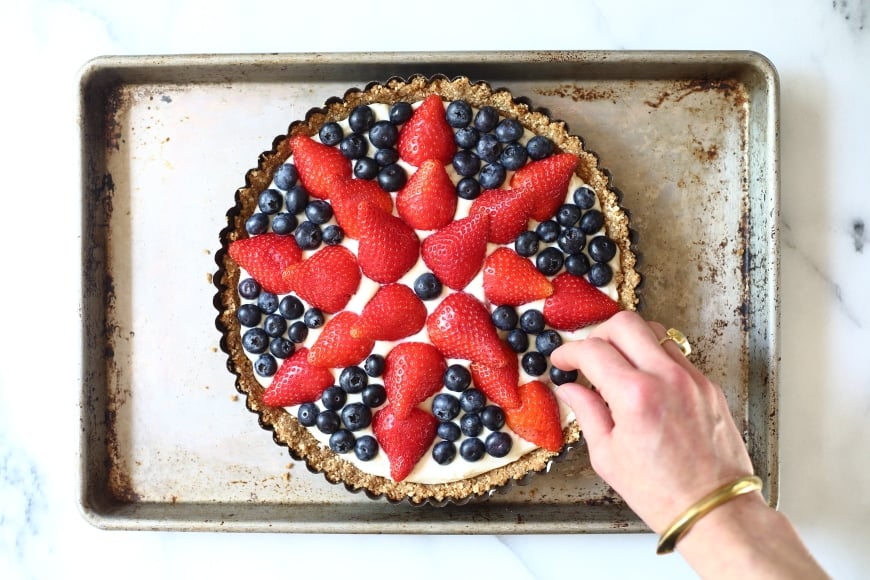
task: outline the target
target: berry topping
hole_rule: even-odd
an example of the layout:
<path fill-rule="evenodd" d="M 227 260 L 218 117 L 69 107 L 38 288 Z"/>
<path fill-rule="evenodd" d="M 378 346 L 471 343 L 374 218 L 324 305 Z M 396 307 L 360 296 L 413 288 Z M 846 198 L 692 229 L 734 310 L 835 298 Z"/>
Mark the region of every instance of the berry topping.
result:
<path fill-rule="evenodd" d="M 310 194 L 322 199 L 330 199 L 333 191 L 342 183 L 352 178 L 352 166 L 348 159 L 336 148 L 320 143 L 303 134 L 289 138 L 289 143 L 293 150 L 294 161 L 298 171 L 301 183 Z"/>
<path fill-rule="evenodd" d="M 464 440 L 460 445 L 460 454 L 465 461 L 473 462 L 477 461 L 483 457 L 486 452 L 485 445 L 479 438 L 471 437 Z"/>
<path fill-rule="evenodd" d="M 426 160 L 433 159 L 438 161 L 445 165 L 450 162 L 456 150 L 453 131 L 446 119 L 444 106 L 440 97 L 436 95 L 431 95 L 424 99 L 408 121 L 401 129 L 398 138 L 397 147 L 403 160 L 418 167 Z"/>
<path fill-rule="evenodd" d="M 588 251 L 591 258 L 595 261 L 605 263 L 610 261 L 616 255 L 616 244 L 609 238 L 605 236 L 596 236 L 589 241 Z"/>
<path fill-rule="evenodd" d="M 337 314 L 326 323 L 317 339 L 311 347 L 307 358 L 311 364 L 323 367 L 343 367 L 355 365 L 363 361 L 370 353 L 374 345 L 374 340 L 362 337 L 353 337 L 351 330 L 358 320 L 358 315 L 349 311 L 343 311 Z"/>
<path fill-rule="evenodd" d="M 487 241 L 498 244 L 506 244 L 513 240 L 527 228 L 530 211 L 529 198 L 520 190 L 486 189 L 474 201 L 470 211 L 472 215 L 485 214 L 489 216 Z"/>
<path fill-rule="evenodd" d="M 519 381 L 519 366 L 516 355 L 506 344 L 502 348 L 503 355 L 501 364 L 493 365 L 477 362 L 471 362 L 470 369 L 474 383 L 478 389 L 484 393 L 488 399 L 503 408 L 516 408 L 520 403 L 517 388 Z"/>
<path fill-rule="evenodd" d="M 492 456 L 497 458 L 506 456 L 510 451 L 512 447 L 512 439 L 507 433 L 501 432 L 492 432 L 485 438 L 485 448 L 487 453 Z"/>
<path fill-rule="evenodd" d="M 536 220 L 541 221 L 549 219 L 563 203 L 565 198 L 571 177 L 576 168 L 579 161 L 574 155 L 559 153 L 541 160 L 533 161 L 516 171 L 511 180 L 511 188 L 523 191 L 530 201 L 531 215 Z"/>
<path fill-rule="evenodd" d="M 434 160 L 427 160 L 422 163 L 419 168 L 409 179 L 404 188 L 398 192 L 396 199 L 396 206 L 398 213 L 411 227 L 422 230 L 433 230 L 444 227 L 452 221 L 456 210 L 457 198 L 454 185 L 442 164 Z"/>
<path fill-rule="evenodd" d="M 348 429 L 338 429 L 329 437 L 329 448 L 336 453 L 341 454 L 348 453 L 353 450 L 356 442 L 355 436 Z"/>
<path fill-rule="evenodd" d="M 387 354 L 383 380 L 393 413 L 398 417 L 405 418 L 413 408 L 441 389 L 443 373 L 446 369 L 446 363 L 441 353 L 430 344 L 418 342 L 405 342 L 397 345 Z"/>
<path fill-rule="evenodd" d="M 553 280 L 554 294 L 545 301 L 543 312 L 546 321 L 551 327 L 561 330 L 574 330 L 606 320 L 620 309 L 619 304 L 583 278 L 564 273 L 559 275 Z"/>
<path fill-rule="evenodd" d="M 434 274 L 430 272 L 425 272 L 415 279 L 413 289 L 416 295 L 423 300 L 431 300 L 441 295 L 443 288 L 442 284 Z"/>
<path fill-rule="evenodd" d="M 484 295 L 492 304 L 517 306 L 548 297 L 553 294 L 553 286 L 546 276 L 536 269 L 534 264 L 527 259 L 520 256 L 510 248 L 502 247 L 496 250 L 486 258 L 483 268 L 483 283 Z"/>
<path fill-rule="evenodd" d="M 371 424 L 372 414 L 370 407 L 362 403 L 350 403 L 342 409 L 340 414 L 342 421 L 346 428 L 352 431 L 358 431 L 367 427 Z"/>
<path fill-rule="evenodd" d="M 427 313 L 426 307 L 418 296 L 409 288 L 402 284 L 395 283 L 382 286 L 369 301 L 360 314 L 359 320 L 352 330 L 354 336 L 365 337 L 375 340 L 382 340 L 393 341 L 408 337 L 420 331 L 425 324 Z"/>
<path fill-rule="evenodd" d="M 288 286 L 303 300 L 327 313 L 334 313 L 344 308 L 358 289 L 361 279 L 360 269 L 356 258 L 351 251 L 343 246 L 325 246 L 300 263 L 290 267 L 285 271 L 284 279 Z"/>
<path fill-rule="evenodd" d="M 459 415 L 460 409 L 459 399 L 453 395 L 445 393 L 440 393 L 435 396 L 432 402 L 432 414 L 442 422 L 451 421 Z"/>
<path fill-rule="evenodd" d="M 427 319 L 427 330 L 431 341 L 447 358 L 458 358 L 498 366 L 504 364 L 503 345 L 490 319 L 490 315 L 485 306 L 476 298 L 470 294 L 462 292 L 456 292 L 447 296 L 433 311 Z"/>
<path fill-rule="evenodd" d="M 370 461 L 378 454 L 379 446 L 376 439 L 370 435 L 364 435 L 357 438 L 354 448 L 354 453 L 359 460 L 364 461 Z"/>
<path fill-rule="evenodd" d="M 292 288 L 285 280 L 283 276 L 285 270 L 302 259 L 302 254 L 293 237 L 279 235 L 272 233 L 265 234 L 237 240 L 230 244 L 228 250 L 230 257 L 250 274 L 264 290 L 277 294 L 283 294 L 289 292 Z"/>
<path fill-rule="evenodd" d="M 360 222 L 359 205 L 364 202 L 368 202 L 378 207 L 387 213 L 391 213 L 393 209 L 393 200 L 389 193 L 382 188 L 376 182 L 357 179 L 352 179 L 343 184 L 341 189 L 331 200 L 336 220 L 349 238 L 358 239 L 360 235 Z"/>
<path fill-rule="evenodd" d="M 448 390 L 456 392 L 461 392 L 469 388 L 471 381 L 471 374 L 467 368 L 460 364 L 451 364 L 444 373 L 443 380 L 443 384 Z"/>
<path fill-rule="evenodd" d="M 384 370 L 385 360 L 383 356 L 379 354 L 370 354 L 365 361 L 363 367 L 367 375 L 371 377 L 378 377 L 382 375 Z"/>
<path fill-rule="evenodd" d="M 559 451 L 563 443 L 562 427 L 560 421 L 560 414 L 557 401 L 550 388 L 542 382 L 535 380 L 520 386 L 518 390 L 521 401 L 520 406 L 514 409 L 505 409 L 507 425 L 522 438 L 553 452 Z"/>
<path fill-rule="evenodd" d="M 345 404 L 347 400 L 347 393 L 343 389 L 336 385 L 332 385 L 323 392 L 320 400 L 325 409 L 336 411 L 340 410 Z"/>
<path fill-rule="evenodd" d="M 282 407 L 305 403 L 310 403 L 319 399 L 324 390 L 333 384 L 333 374 L 327 369 L 315 366 L 308 362 L 308 350 L 300 347 L 293 355 L 282 363 L 270 384 L 263 393 L 262 401 L 266 405 L 272 407 Z"/>
<path fill-rule="evenodd" d="M 427 412 L 417 408 L 412 408 L 406 417 L 400 419 L 393 411 L 391 404 L 375 412 L 372 425 L 375 435 L 389 460 L 391 478 L 396 481 L 402 481 L 410 474 L 414 467 L 425 454 L 434 440 L 438 422 L 434 416 Z"/>
<path fill-rule="evenodd" d="M 385 284 L 395 282 L 415 265 L 420 255 L 420 242 L 414 229 L 401 219 L 370 203 L 363 202 L 359 206 L 360 234 L 359 238 L 358 257 L 360 267 L 363 273 L 372 280 Z"/>
<path fill-rule="evenodd" d="M 483 215 L 472 215 L 453 222 L 430 235 L 422 242 L 422 260 L 443 284 L 455 290 L 461 290 L 473 279 L 483 264 L 487 248 L 487 218 Z"/>
<path fill-rule="evenodd" d="M 343 369 L 339 376 L 339 386 L 344 389 L 346 393 L 360 393 L 368 383 L 368 376 L 364 370 L 358 366 L 350 366 Z"/>
<path fill-rule="evenodd" d="M 450 441 L 446 440 L 438 443 L 433 447 L 432 454 L 434 461 L 441 465 L 446 465 L 451 463 L 455 459 L 457 452 L 455 444 Z"/>

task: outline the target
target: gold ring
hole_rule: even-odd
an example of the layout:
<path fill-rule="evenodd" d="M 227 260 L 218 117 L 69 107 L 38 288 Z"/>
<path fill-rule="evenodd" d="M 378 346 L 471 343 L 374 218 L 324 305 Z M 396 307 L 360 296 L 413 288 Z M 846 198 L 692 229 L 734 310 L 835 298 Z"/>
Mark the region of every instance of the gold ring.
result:
<path fill-rule="evenodd" d="M 658 344 L 662 345 L 669 340 L 674 342 L 678 347 L 684 356 L 688 356 L 692 351 L 691 345 L 685 335 L 681 331 L 671 328 L 667 330 L 665 337 L 660 340 Z"/>

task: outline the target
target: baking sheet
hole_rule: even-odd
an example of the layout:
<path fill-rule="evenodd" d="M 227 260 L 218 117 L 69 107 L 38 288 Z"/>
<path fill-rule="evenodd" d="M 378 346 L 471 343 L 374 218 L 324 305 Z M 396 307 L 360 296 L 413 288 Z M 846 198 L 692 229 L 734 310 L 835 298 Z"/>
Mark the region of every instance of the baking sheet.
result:
<path fill-rule="evenodd" d="M 80 75 L 80 107 L 83 227 L 81 451 L 79 504 L 84 517 L 100 528 L 125 529 L 383 533 L 561 533 L 645 531 L 645 526 L 592 471 L 582 445 L 542 475 L 481 501 L 446 507 L 396 505 L 348 492 L 295 462 L 262 430 L 235 391 L 214 324 L 214 254 L 234 193 L 261 152 L 309 109 L 353 86 L 414 74 L 464 75 L 505 87 L 562 120 L 602 159 L 631 214 L 639 244 L 643 315 L 683 329 L 695 347 L 694 361 L 723 387 L 772 506 L 778 499 L 777 383 L 778 367 L 778 81 L 774 67 L 761 55 L 749 52 L 457 52 L 449 53 L 314 54 L 103 57 L 85 64 Z"/>

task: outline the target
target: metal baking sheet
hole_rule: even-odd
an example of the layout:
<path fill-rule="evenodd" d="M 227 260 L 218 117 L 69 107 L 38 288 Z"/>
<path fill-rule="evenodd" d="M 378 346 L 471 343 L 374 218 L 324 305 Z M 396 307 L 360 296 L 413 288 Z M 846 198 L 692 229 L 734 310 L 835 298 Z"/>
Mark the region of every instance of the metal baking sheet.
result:
<path fill-rule="evenodd" d="M 748 52 L 457 52 L 449 53 L 313 54 L 103 57 L 84 64 L 80 74 L 80 107 L 83 231 L 81 447 L 79 504 L 85 518 L 102 529 L 395 533 L 560 533 L 645 531 L 645 526 L 591 470 L 584 448 L 579 447 L 545 474 L 479 502 L 445 507 L 395 505 L 346 491 L 292 461 L 284 448 L 274 444 L 236 394 L 214 324 L 214 252 L 234 193 L 261 152 L 310 108 L 370 81 L 421 74 L 465 75 L 508 89 L 561 119 L 599 155 L 631 214 L 641 256 L 643 314 L 685 330 L 696 348 L 695 362 L 723 387 L 772 506 L 778 498 L 777 396 L 779 315 L 778 268 L 778 82 L 775 68 L 760 54 Z"/>

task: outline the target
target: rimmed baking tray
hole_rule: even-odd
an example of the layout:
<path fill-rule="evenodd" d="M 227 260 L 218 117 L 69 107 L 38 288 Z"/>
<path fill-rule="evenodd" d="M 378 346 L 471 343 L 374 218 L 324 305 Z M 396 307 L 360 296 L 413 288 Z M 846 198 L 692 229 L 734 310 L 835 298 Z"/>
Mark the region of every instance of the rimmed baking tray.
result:
<path fill-rule="evenodd" d="M 370 81 L 421 74 L 464 75 L 508 89 L 562 120 L 598 154 L 631 213 L 641 255 L 643 314 L 683 329 L 693 339 L 695 363 L 723 386 L 771 505 L 778 499 L 777 383 L 779 358 L 778 225 L 778 81 L 775 69 L 762 55 L 750 52 L 577 52 L 534 52 L 216 55 L 104 57 L 85 63 L 80 75 L 83 288 L 82 292 L 83 374 L 81 383 L 80 508 L 86 519 L 100 528 L 119 529 L 377 533 L 557 533 L 645 531 L 645 526 L 592 471 L 582 446 L 543 475 L 479 502 L 444 507 L 396 505 L 351 493 L 294 463 L 237 397 L 214 324 L 214 254 L 234 193 L 261 152 L 310 108 Z"/>

